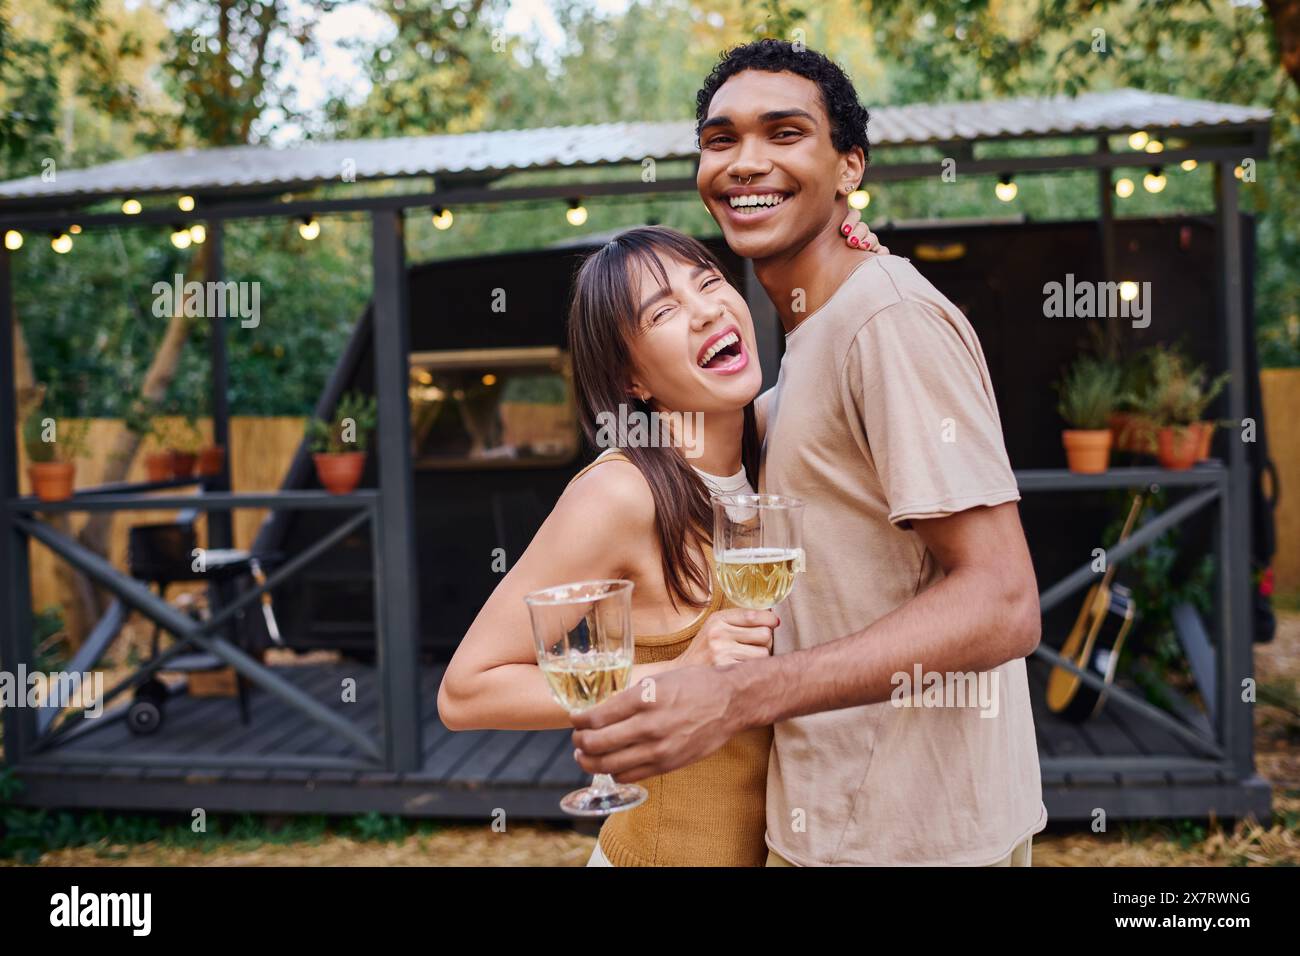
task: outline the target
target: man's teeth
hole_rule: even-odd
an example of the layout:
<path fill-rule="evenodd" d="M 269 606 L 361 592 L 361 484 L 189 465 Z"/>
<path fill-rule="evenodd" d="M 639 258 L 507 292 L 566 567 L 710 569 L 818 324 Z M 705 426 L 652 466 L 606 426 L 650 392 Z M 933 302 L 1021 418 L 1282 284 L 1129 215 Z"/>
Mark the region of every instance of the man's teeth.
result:
<path fill-rule="evenodd" d="M 710 346 L 704 353 L 699 362 L 700 367 L 706 366 L 717 353 L 723 349 L 739 342 L 738 335 L 734 332 L 729 332 Z"/>
<path fill-rule="evenodd" d="M 732 208 L 739 208 L 759 206 L 776 206 L 786 199 L 784 195 L 776 193 L 769 194 L 758 194 L 736 195 L 729 197 L 729 202 Z"/>

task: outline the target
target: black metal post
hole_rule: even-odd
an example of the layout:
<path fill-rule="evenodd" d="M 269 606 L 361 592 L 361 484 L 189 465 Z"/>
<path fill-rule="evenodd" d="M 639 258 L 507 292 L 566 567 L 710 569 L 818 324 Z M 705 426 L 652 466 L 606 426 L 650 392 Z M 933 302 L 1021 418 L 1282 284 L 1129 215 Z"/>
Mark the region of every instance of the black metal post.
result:
<path fill-rule="evenodd" d="M 1226 342 L 1230 380 L 1228 384 L 1229 415 L 1236 433 L 1229 435 L 1228 507 L 1220 518 L 1227 523 L 1228 547 L 1223 556 L 1221 597 L 1227 602 L 1229 627 L 1220 641 L 1220 717 L 1224 747 L 1240 778 L 1253 775 L 1253 707 L 1242 701 L 1243 682 L 1253 674 L 1253 623 L 1250 570 L 1251 536 L 1250 475 L 1244 442 L 1247 392 L 1245 352 L 1246 323 L 1244 313 L 1242 244 L 1237 182 L 1233 173 L 1234 161 L 1219 161 L 1215 171 L 1216 219 L 1220 268 L 1219 305 Z"/>
<path fill-rule="evenodd" d="M 31 606 L 27 540 L 15 523 L 15 515 L 6 506 L 0 514 L 0 665 L 17 679 L 18 670 L 31 665 L 32 637 Z M 16 322 L 13 311 L 11 253 L 0 247 L 0 503 L 18 498 L 18 462 L 16 442 L 17 415 L 15 390 L 14 341 Z M 3 709 L 5 760 L 10 766 L 19 763 L 36 735 L 36 710 L 25 706 L 8 706 Z M 16 686 L 17 693 L 25 696 L 26 687 Z"/>
<path fill-rule="evenodd" d="M 205 482 L 205 490 L 230 491 L 231 449 L 229 433 L 229 377 L 226 338 L 227 325 L 224 316 L 209 316 L 209 338 L 213 443 L 225 450 L 219 475 Z M 224 221 L 217 219 L 207 222 L 205 279 L 210 282 L 223 282 L 224 266 Z M 233 545 L 232 516 L 227 510 L 207 513 L 208 544 L 212 548 L 229 548 Z"/>
<path fill-rule="evenodd" d="M 373 278 L 373 343 L 378 421 L 376 441 L 379 460 L 379 496 L 377 520 L 372 524 L 372 543 L 376 550 L 374 593 L 386 756 L 390 771 L 414 771 L 422 766 L 418 655 L 419 626 L 415 544 L 412 535 L 413 497 L 413 465 L 411 456 L 408 389 L 409 373 L 409 337 L 403 219 L 401 210 L 372 212 Z"/>

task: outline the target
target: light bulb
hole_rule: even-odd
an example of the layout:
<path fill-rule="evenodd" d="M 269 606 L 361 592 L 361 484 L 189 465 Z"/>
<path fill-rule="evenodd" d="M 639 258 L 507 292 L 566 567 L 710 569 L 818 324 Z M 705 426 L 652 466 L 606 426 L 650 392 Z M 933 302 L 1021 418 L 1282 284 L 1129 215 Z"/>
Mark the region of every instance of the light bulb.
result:
<path fill-rule="evenodd" d="M 587 209 L 578 201 L 574 199 L 566 212 L 566 218 L 569 224 L 576 227 L 581 226 L 587 221 L 588 215 Z"/>
<path fill-rule="evenodd" d="M 850 193 L 848 197 L 848 203 L 853 209 L 860 210 L 866 209 L 870 202 L 871 197 L 867 190 L 859 188 Z"/>
<path fill-rule="evenodd" d="M 1156 193 L 1162 192 L 1167 183 L 1167 179 L 1159 168 L 1153 168 L 1143 179 L 1144 188 L 1149 192 Z"/>
<path fill-rule="evenodd" d="M 188 231 L 193 243 L 198 244 L 202 244 L 206 239 L 206 227 L 200 222 L 190 226 Z"/>
<path fill-rule="evenodd" d="M 1186 159 L 1180 165 L 1181 169 L 1189 172 L 1195 170 L 1198 165 L 1197 161 L 1193 159 Z"/>
<path fill-rule="evenodd" d="M 23 236 L 18 230 L 9 230 L 5 232 L 4 239 L 5 248 L 11 251 L 19 249 L 23 244 Z"/>
<path fill-rule="evenodd" d="M 188 212 L 193 210 L 195 207 L 195 201 L 193 196 L 187 195 L 183 195 L 177 199 L 178 208 L 182 211 Z"/>
<path fill-rule="evenodd" d="M 72 249 L 73 243 L 71 236 L 66 233 L 62 233 L 51 239 L 51 247 L 53 251 L 59 254 L 66 254 Z"/>
<path fill-rule="evenodd" d="M 124 215 L 138 215 L 142 210 L 142 206 L 138 199 L 130 198 L 123 201 L 121 208 Z"/>
<path fill-rule="evenodd" d="M 319 221 L 312 217 L 301 222 L 298 227 L 299 235 L 305 240 L 310 241 L 315 239 L 319 236 L 321 228 Z"/>
<path fill-rule="evenodd" d="M 182 226 L 178 226 L 173 229 L 170 238 L 171 243 L 178 249 L 186 249 L 192 244 L 192 238 L 188 229 Z"/>
<path fill-rule="evenodd" d="M 435 210 L 432 219 L 433 224 L 436 229 L 444 231 L 448 229 L 453 225 L 454 219 L 453 213 L 448 209 L 441 207 Z"/>
<path fill-rule="evenodd" d="M 1145 152 L 1153 154 L 1163 152 L 1164 146 L 1162 142 L 1152 139 L 1145 145 Z"/>
<path fill-rule="evenodd" d="M 1137 297 L 1138 291 L 1138 285 L 1135 281 L 1125 280 L 1120 283 L 1119 289 L 1119 293 L 1122 299 L 1126 301 L 1132 301 Z"/>
<path fill-rule="evenodd" d="M 1131 179 L 1126 177 L 1118 180 L 1115 185 L 1116 194 L 1121 198 L 1129 198 L 1133 193 L 1135 189 L 1135 185 Z"/>
<path fill-rule="evenodd" d="M 1010 202 L 1014 200 L 1018 193 L 1018 185 L 1008 176 L 1001 179 L 995 187 L 995 194 L 999 200 L 1006 202 Z"/>
<path fill-rule="evenodd" d="M 1128 141 L 1130 147 L 1135 150 L 1143 150 L 1146 146 L 1150 139 L 1149 134 L 1144 131 L 1136 131 L 1129 136 Z"/>

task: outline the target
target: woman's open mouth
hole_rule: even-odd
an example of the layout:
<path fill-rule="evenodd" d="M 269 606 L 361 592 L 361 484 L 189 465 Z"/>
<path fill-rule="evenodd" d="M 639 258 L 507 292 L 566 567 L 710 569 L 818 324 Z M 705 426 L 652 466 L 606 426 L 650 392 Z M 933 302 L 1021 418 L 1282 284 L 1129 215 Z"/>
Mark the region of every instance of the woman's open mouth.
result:
<path fill-rule="evenodd" d="M 737 330 L 733 328 L 719 333 L 708 340 L 697 355 L 697 365 L 704 370 L 721 374 L 734 374 L 747 366 L 748 360 L 746 351 Z"/>

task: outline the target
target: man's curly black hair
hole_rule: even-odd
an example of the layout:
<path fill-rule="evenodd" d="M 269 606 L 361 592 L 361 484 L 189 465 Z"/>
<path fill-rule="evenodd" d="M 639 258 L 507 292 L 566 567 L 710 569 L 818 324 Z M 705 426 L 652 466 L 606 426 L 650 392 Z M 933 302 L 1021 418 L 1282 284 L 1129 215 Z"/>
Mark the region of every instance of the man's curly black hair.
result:
<path fill-rule="evenodd" d="M 845 72 L 825 55 L 806 48 L 799 51 L 788 41 L 766 38 L 730 49 L 723 54 L 697 94 L 696 103 L 697 140 L 710 103 L 717 90 L 731 77 L 745 70 L 757 70 L 769 72 L 789 72 L 809 79 L 817 85 L 831 124 L 831 141 L 837 151 L 845 153 L 855 146 L 862 148 L 865 160 L 870 157 L 867 130 L 869 112 L 860 102 L 853 84 Z"/>

